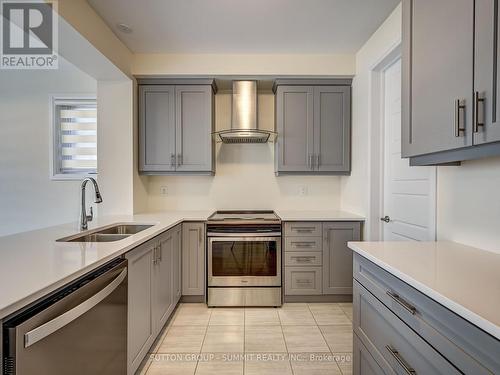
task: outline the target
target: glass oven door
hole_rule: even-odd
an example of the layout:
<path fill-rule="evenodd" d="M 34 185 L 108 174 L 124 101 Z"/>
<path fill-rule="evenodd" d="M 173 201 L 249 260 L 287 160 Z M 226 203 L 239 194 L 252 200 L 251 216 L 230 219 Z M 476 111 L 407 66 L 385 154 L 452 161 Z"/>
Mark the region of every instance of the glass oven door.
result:
<path fill-rule="evenodd" d="M 208 247 L 208 286 L 281 286 L 281 237 L 210 237 Z"/>

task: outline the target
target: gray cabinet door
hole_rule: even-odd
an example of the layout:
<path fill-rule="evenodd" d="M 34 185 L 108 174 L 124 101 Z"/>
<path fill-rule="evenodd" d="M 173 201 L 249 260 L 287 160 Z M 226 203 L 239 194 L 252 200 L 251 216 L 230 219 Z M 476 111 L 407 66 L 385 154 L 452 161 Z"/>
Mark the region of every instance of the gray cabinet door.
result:
<path fill-rule="evenodd" d="M 174 241 L 173 250 L 172 274 L 173 276 L 173 286 L 174 306 L 178 303 L 180 299 L 182 294 L 181 287 L 182 283 L 181 276 L 182 275 L 181 268 L 181 257 L 182 235 L 182 225 L 177 225 L 173 230 Z"/>
<path fill-rule="evenodd" d="M 154 269 L 154 288 L 153 311 L 153 317 L 155 325 L 155 330 L 157 334 L 160 331 L 167 321 L 174 308 L 173 288 L 172 287 L 173 277 L 172 272 L 173 256 L 174 240 L 173 231 L 169 230 L 160 237 L 158 245 L 157 256 Z"/>
<path fill-rule="evenodd" d="M 347 241 L 356 241 L 360 240 L 360 223 L 356 222 L 332 222 L 323 224 L 323 294 L 352 294 L 353 262 L 353 257 L 352 252 L 347 246 Z"/>
<path fill-rule="evenodd" d="M 473 45 L 474 25 L 473 12 L 474 2 L 469 0 L 403 0 L 403 82 L 404 87 L 403 102 L 402 155 L 406 157 L 456 149 L 472 145 L 473 97 Z M 457 100 L 465 106 L 461 109 L 457 107 Z M 457 128 L 465 129 L 456 135 Z"/>
<path fill-rule="evenodd" d="M 127 374 L 134 374 L 150 347 L 156 337 L 152 317 L 152 310 L 153 256 L 156 242 L 150 241 L 127 253 L 126 257 L 128 260 L 128 312 L 127 351 Z"/>
<path fill-rule="evenodd" d="M 321 266 L 285 266 L 285 295 L 322 295 L 322 270 Z"/>
<path fill-rule="evenodd" d="M 474 56 L 474 90 L 477 96 L 474 97 L 474 109 L 478 111 L 475 112 L 473 129 L 474 133 L 474 144 L 480 144 L 500 141 L 500 97 L 498 92 L 500 83 L 499 58 L 499 11 L 498 1 L 490 0 L 475 0 L 475 33 Z M 479 124 L 485 124 L 480 127 Z"/>
<path fill-rule="evenodd" d="M 276 169 L 277 172 L 303 172 L 312 170 L 312 160 L 314 152 L 314 108 L 313 104 L 314 88 L 311 86 L 278 86 L 276 93 L 276 124 L 278 135 L 275 147 Z"/>
<path fill-rule="evenodd" d="M 213 139 L 212 134 L 213 130 L 213 95 L 211 86 L 205 85 L 185 85 L 185 86 L 175 86 L 176 120 L 176 170 L 180 172 L 209 172 L 213 171 L 213 160 L 212 155 Z"/>
<path fill-rule="evenodd" d="M 348 86 L 318 86 L 314 88 L 314 140 L 315 148 L 314 169 L 323 172 L 350 172 L 350 140 L 351 88 Z"/>
<path fill-rule="evenodd" d="M 182 223 L 182 295 L 188 295 L 203 296 L 205 293 L 205 227 L 204 223 L 191 223 Z"/>
<path fill-rule="evenodd" d="M 140 86 L 139 93 L 139 166 L 140 172 L 169 171 L 175 171 L 175 86 L 167 85 L 159 85 L 157 86 Z"/>

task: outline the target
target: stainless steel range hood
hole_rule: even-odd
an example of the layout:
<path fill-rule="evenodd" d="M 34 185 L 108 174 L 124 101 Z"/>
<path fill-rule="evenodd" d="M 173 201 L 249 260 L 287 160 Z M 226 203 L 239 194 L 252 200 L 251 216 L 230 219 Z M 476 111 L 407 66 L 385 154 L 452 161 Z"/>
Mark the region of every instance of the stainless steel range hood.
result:
<path fill-rule="evenodd" d="M 274 132 L 258 129 L 257 104 L 257 81 L 248 81 L 240 80 L 232 82 L 232 116 L 231 129 L 216 132 L 217 137 L 224 143 L 265 143 L 274 138 Z"/>

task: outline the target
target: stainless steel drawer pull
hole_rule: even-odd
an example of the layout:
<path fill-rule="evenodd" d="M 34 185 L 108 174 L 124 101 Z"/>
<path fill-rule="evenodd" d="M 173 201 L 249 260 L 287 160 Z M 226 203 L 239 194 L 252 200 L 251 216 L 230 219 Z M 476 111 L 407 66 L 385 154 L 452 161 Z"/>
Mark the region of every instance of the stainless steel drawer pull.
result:
<path fill-rule="evenodd" d="M 175 167 L 176 161 L 175 156 L 176 155 L 172 153 L 171 156 L 171 167 Z"/>
<path fill-rule="evenodd" d="M 295 247 L 304 248 L 308 248 L 313 247 L 315 243 L 313 242 L 293 242 L 292 240 L 291 244 L 295 245 Z"/>
<path fill-rule="evenodd" d="M 307 279 L 297 279 L 296 282 L 298 284 L 311 284 L 311 280 Z"/>
<path fill-rule="evenodd" d="M 291 257 L 292 259 L 296 259 L 297 262 L 310 262 L 316 257 L 312 256 L 294 256 L 296 257 Z"/>
<path fill-rule="evenodd" d="M 386 345 L 386 348 L 389 352 L 408 375 L 413 375 L 417 374 L 415 370 L 409 366 L 407 362 L 402 358 L 398 351 L 394 349 L 388 345 Z"/>
<path fill-rule="evenodd" d="M 397 303 L 402 306 L 402 307 L 413 315 L 416 313 L 416 308 L 406 301 L 399 296 L 399 295 L 388 290 L 387 292 L 386 290 L 386 294 Z"/>
<path fill-rule="evenodd" d="M 465 130 L 465 126 L 461 126 L 460 116 L 462 111 L 465 112 L 466 107 L 465 102 L 466 101 L 458 99 L 456 100 L 455 101 L 455 136 L 460 138 L 461 134 L 461 133 L 465 133 L 466 129 Z M 465 115 L 464 117 L 464 123 L 465 121 Z"/>
<path fill-rule="evenodd" d="M 292 230 L 294 230 L 300 233 L 311 233 L 313 232 L 315 228 L 313 227 L 292 227 Z"/>

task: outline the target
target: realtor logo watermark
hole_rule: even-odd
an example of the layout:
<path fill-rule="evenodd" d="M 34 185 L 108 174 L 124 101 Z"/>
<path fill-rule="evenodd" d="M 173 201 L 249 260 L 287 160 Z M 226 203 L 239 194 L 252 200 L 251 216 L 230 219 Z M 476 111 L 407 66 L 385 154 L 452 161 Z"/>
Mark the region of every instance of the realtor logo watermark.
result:
<path fill-rule="evenodd" d="M 20 0 L 4 0 L 0 1 L 1 9 L 1 38 L 0 69 L 58 69 L 57 45 L 58 39 L 57 25 L 58 27 L 57 1 L 35 0 L 28 1 Z"/>

